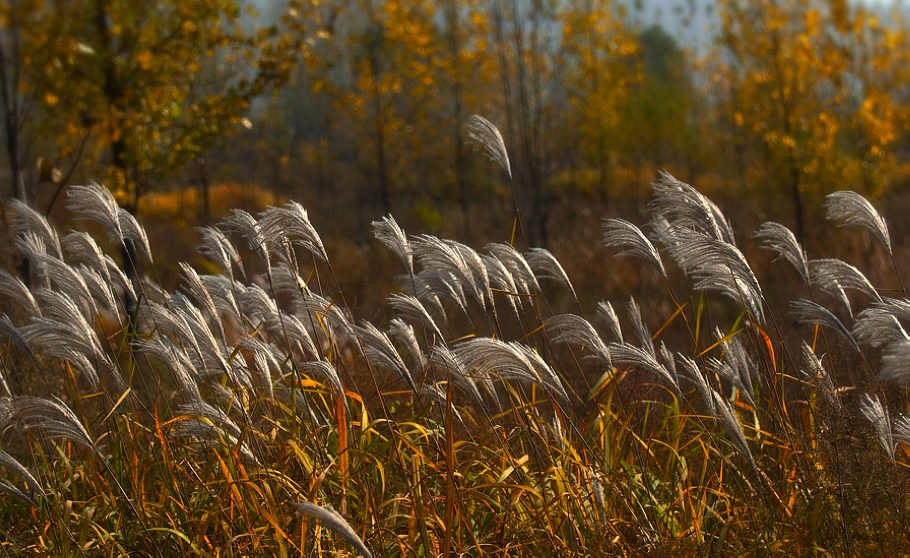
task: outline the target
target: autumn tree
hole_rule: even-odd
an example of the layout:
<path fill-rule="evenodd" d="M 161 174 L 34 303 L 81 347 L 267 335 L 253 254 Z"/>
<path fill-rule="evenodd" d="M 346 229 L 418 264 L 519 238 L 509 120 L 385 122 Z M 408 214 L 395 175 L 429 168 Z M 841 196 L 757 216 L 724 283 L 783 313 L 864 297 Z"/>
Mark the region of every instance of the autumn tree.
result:
<path fill-rule="evenodd" d="M 886 173 L 877 172 L 890 164 L 889 150 L 896 138 L 897 116 L 904 112 L 892 92 L 894 72 L 906 72 L 906 57 L 894 48 L 899 42 L 900 33 L 882 28 L 863 6 L 842 0 L 824 2 L 813 0 L 764 0 L 757 2 L 723 1 L 718 4 L 722 25 L 714 83 L 728 88 L 730 117 L 741 134 L 756 147 L 754 169 L 770 168 L 769 175 L 758 178 L 789 192 L 797 234 L 805 235 L 805 199 L 841 187 L 860 188 L 871 193 L 883 190 Z"/>
<path fill-rule="evenodd" d="M 243 24 L 253 16 L 233 0 L 131 2 L 124 0 L 71 0 L 53 3 L 31 0 L 35 5 L 30 26 L 22 27 L 20 50 L 34 72 L 28 78 L 41 85 L 41 133 L 53 139 L 53 146 L 46 145 L 48 159 L 66 158 L 81 138 L 90 138 L 82 160 L 84 174 L 102 179 L 128 208 L 135 211 L 142 195 L 166 180 L 200 155 L 215 139 L 229 133 L 246 115 L 252 100 L 268 88 L 285 80 L 301 48 L 302 24 L 298 21 L 293 0 L 278 23 L 253 29 Z M 29 57 L 43 57 L 36 65 Z"/>
<path fill-rule="evenodd" d="M 626 25 L 624 8 L 611 0 L 576 0 L 567 4 L 562 15 L 562 36 L 561 53 L 566 72 L 565 79 L 568 103 L 570 108 L 569 127 L 576 139 L 578 152 L 581 157 L 576 164 L 596 170 L 598 189 L 605 195 L 609 195 L 609 164 L 612 154 L 627 141 L 625 131 L 621 130 L 622 117 L 632 92 L 642 79 L 642 63 L 637 59 L 640 49 L 635 36 Z"/>

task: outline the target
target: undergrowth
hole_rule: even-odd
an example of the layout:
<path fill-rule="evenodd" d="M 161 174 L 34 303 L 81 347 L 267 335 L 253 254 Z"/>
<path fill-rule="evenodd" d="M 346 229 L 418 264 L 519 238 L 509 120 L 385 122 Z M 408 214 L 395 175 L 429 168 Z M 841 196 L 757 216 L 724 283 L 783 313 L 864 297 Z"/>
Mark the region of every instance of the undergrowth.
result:
<path fill-rule="evenodd" d="M 605 555 L 746 553 L 901 554 L 910 536 L 906 443 L 910 442 L 905 385 L 910 367 L 910 305 L 896 269 L 876 274 L 886 287 L 876 288 L 859 269 L 839 259 L 809 259 L 789 229 L 768 222 L 747 242 L 765 247 L 802 279 L 802 290 L 789 300 L 768 300 L 720 209 L 690 186 L 664 174 L 655 184 L 646 228 L 615 218 L 604 221 L 604 253 L 635 257 L 662 282 L 670 313 L 643 313 L 633 297 L 557 312 L 550 300 L 575 296 L 571 281 L 551 252 L 500 243 L 478 249 L 429 235 L 407 236 L 390 216 L 373 224 L 376 238 L 402 260 L 398 291 L 388 293 L 386 322 L 360 321 L 337 287 L 337 273 L 304 209 L 294 202 L 253 215 L 238 210 L 217 226 L 200 229 L 208 274 L 183 265 L 181 289 L 166 293 L 155 281 L 157 265 L 142 227 L 99 185 L 70 188 L 67 207 L 98 237 L 79 231 L 60 236 L 40 214 L 15 201 L 10 206 L 23 266 L 0 272 L 2 363 L 0 410 L 0 541 L 8 555 L 317 555 L 342 550 L 377 555 Z M 825 200 L 830 221 L 871 237 L 886 261 L 895 262 L 887 226 L 866 199 L 840 191 Z"/>

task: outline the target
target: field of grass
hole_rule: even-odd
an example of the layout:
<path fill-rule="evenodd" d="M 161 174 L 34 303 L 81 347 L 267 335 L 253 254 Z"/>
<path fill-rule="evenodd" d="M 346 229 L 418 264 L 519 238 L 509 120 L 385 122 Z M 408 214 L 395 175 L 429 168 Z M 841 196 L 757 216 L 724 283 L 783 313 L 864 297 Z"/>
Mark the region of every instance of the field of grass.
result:
<path fill-rule="evenodd" d="M 646 227 L 611 218 L 603 223 L 603 256 L 632 257 L 661 287 L 662 305 L 636 303 L 637 292 L 589 307 L 577 301 L 571 278 L 549 251 L 496 242 L 478 249 L 444 238 L 406 234 L 390 216 L 373 224 L 374 235 L 401 263 L 383 323 L 366 322 L 338 288 L 342 276 L 302 207 L 294 202 L 253 215 L 237 210 L 215 227 L 200 229 L 205 270 L 183 265 L 180 289 L 169 293 L 158 285 L 156 254 L 140 224 L 99 185 L 69 188 L 67 210 L 88 232 L 57 233 L 40 214 L 14 201 L 8 209 L 23 264 L 0 272 L 0 549 L 8 555 L 177 556 L 465 555 L 470 556 L 785 554 L 902 554 L 910 537 L 908 380 L 910 376 L 910 309 L 886 224 L 868 201 L 850 192 L 833 193 L 824 201 L 830 228 L 844 227 L 873 253 L 875 286 L 860 269 L 836 258 L 811 259 L 786 227 L 768 222 L 743 243 L 761 246 L 777 259 L 770 269 L 802 283 L 789 297 L 768 296 L 718 206 L 690 186 L 664 174 L 655 183 Z M 557 308 L 556 299 L 574 301 L 572 309 Z"/>

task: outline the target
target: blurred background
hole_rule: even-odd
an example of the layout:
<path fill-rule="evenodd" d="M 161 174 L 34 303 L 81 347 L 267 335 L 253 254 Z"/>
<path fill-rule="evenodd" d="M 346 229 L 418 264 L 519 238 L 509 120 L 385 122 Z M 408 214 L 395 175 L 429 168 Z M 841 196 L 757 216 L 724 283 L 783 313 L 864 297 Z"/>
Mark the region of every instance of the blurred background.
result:
<path fill-rule="evenodd" d="M 62 220 L 67 185 L 95 180 L 104 184 L 148 226 L 155 250 L 173 261 L 195 260 L 193 225 L 216 222 L 235 206 L 255 210 L 293 198 L 304 205 L 338 267 L 346 270 L 346 292 L 367 293 L 376 270 L 392 261 L 370 238 L 370 222 L 390 213 L 410 232 L 443 235 L 478 247 L 495 240 L 550 248 L 562 262 L 582 293 L 596 287 L 598 298 L 641 280 L 633 267 L 604 266 L 600 220 L 617 215 L 639 223 L 656 173 L 666 170 L 714 198 L 746 239 L 761 221 L 771 219 L 791 227 L 816 253 L 838 238 L 821 234 L 823 194 L 848 188 L 869 196 L 890 220 L 894 238 L 906 237 L 905 211 L 910 210 L 907 122 L 910 117 L 910 13 L 904 4 L 883 1 L 737 0 L 304 0 L 250 1 L 4 0 L 0 5 L 0 88 L 3 115 L 0 190 Z M 481 114 L 499 127 L 511 158 L 511 177 L 470 141 L 466 123 L 471 114 Z"/>

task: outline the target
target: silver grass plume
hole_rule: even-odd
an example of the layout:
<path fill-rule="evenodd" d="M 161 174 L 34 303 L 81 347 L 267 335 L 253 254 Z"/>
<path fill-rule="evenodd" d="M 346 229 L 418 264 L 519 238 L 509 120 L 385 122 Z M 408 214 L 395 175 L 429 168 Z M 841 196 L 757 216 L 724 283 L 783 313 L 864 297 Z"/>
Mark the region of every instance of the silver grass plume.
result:
<path fill-rule="evenodd" d="M 755 361 L 747 352 L 739 336 L 728 338 L 723 334 L 719 328 L 715 328 L 715 335 L 720 342 L 723 349 L 723 362 L 731 368 L 733 372 L 739 380 L 739 383 L 747 393 L 750 399 L 754 399 L 754 393 L 753 380 L 756 376 L 755 365 Z"/>
<path fill-rule="evenodd" d="M 801 350 L 802 356 L 802 365 L 799 369 L 801 376 L 815 384 L 817 389 L 824 401 L 836 409 L 841 409 L 840 401 L 836 394 L 835 387 L 831 378 L 820 359 L 815 353 L 809 345 L 803 342 Z"/>
<path fill-rule="evenodd" d="M 654 197 L 648 205 L 652 215 L 652 220 L 666 220 L 674 230 L 682 228 L 707 236 L 714 240 L 734 245 L 735 239 L 731 226 L 717 206 L 710 200 L 688 184 L 678 180 L 668 173 L 661 171 L 657 180 L 653 186 Z"/>
<path fill-rule="evenodd" d="M 17 277 L 12 275 L 5 270 L 0 269 L 0 295 L 6 298 L 22 309 L 27 316 L 41 316 L 42 313 L 39 306 L 30 289 Z"/>
<path fill-rule="evenodd" d="M 597 313 L 606 323 L 611 334 L 615 342 L 623 343 L 624 341 L 619 319 L 611 303 L 607 301 L 600 301 L 597 306 Z"/>
<path fill-rule="evenodd" d="M 94 182 L 88 185 L 72 185 L 68 187 L 67 196 L 67 207 L 70 212 L 75 214 L 77 218 L 90 220 L 101 225 L 108 233 L 112 239 L 122 243 L 124 236 L 119 216 L 120 207 L 108 189 Z"/>
<path fill-rule="evenodd" d="M 238 322 L 243 322 L 243 317 L 238 306 L 237 295 L 245 289 L 241 283 L 233 281 L 229 276 L 221 275 L 201 275 L 199 279 L 204 289 L 211 298 L 215 308 L 218 312 L 226 314 Z"/>
<path fill-rule="evenodd" d="M 836 297 L 841 297 L 843 289 L 850 289 L 859 290 L 878 302 L 882 302 L 882 298 L 868 279 L 854 266 L 838 259 L 816 259 L 808 262 L 810 273 L 810 284 L 817 286 L 824 291 Z"/>
<path fill-rule="evenodd" d="M 108 189 L 96 183 L 88 185 L 73 185 L 69 187 L 67 194 L 67 207 L 77 218 L 90 220 L 99 224 L 106 229 L 111 239 L 125 246 L 128 241 L 132 241 L 136 247 L 148 260 L 152 261 L 151 253 L 146 233 L 132 215 L 120 207 Z"/>
<path fill-rule="evenodd" d="M 896 316 L 886 309 L 879 307 L 869 307 L 857 314 L 852 330 L 852 333 L 858 344 L 863 344 L 874 348 L 878 348 L 898 341 L 907 340 L 908 336 Z"/>
<path fill-rule="evenodd" d="M 256 339 L 248 336 L 241 341 L 240 345 L 248 351 L 253 360 L 252 364 L 258 376 L 260 387 L 265 390 L 266 397 L 270 400 L 274 400 L 274 390 L 272 376 L 272 370 L 280 375 L 281 369 L 281 362 L 284 358 L 273 345 L 267 344 Z"/>
<path fill-rule="evenodd" d="M 46 498 L 46 494 L 40 484 L 27 468 L 5 451 L 0 450 L 0 464 L 8 470 L 17 474 L 26 484 L 32 492 L 39 495 L 43 498 Z M 33 503 L 30 499 L 26 497 L 26 501 Z"/>
<path fill-rule="evenodd" d="M 485 250 L 492 256 L 499 260 L 506 268 L 509 272 L 516 286 L 521 293 L 528 294 L 536 294 L 540 293 L 540 286 L 534 273 L 524 255 L 523 255 L 510 245 L 499 243 L 490 243 L 485 246 Z"/>
<path fill-rule="evenodd" d="M 677 379 L 667 368 L 656 359 L 655 355 L 650 353 L 646 350 L 627 343 L 610 343 L 608 347 L 614 364 L 618 368 L 636 368 L 650 372 L 667 381 L 676 392 L 680 392 Z"/>
<path fill-rule="evenodd" d="M 669 251 L 680 267 L 693 282 L 693 288 L 698 291 L 717 291 L 735 301 L 742 307 L 749 311 L 759 322 L 764 323 L 763 297 L 760 285 L 744 256 L 733 244 L 684 230 L 674 231 L 674 243 L 668 246 Z"/>
<path fill-rule="evenodd" d="M 164 336 L 157 335 L 147 339 L 142 339 L 136 342 L 135 346 L 138 351 L 149 354 L 167 365 L 173 374 L 180 389 L 179 393 L 188 401 L 201 401 L 201 395 L 193 373 L 194 367 L 185 352 Z"/>
<path fill-rule="evenodd" d="M 233 278 L 233 267 L 236 267 L 240 272 L 242 277 L 247 276 L 243 265 L 242 260 L 236 248 L 230 240 L 220 229 L 213 227 L 201 227 L 196 229 L 200 233 L 201 241 L 197 248 L 197 252 L 201 254 L 218 265 L 222 270 L 226 274 Z"/>
<path fill-rule="evenodd" d="M 661 341 L 659 349 L 657 352 L 657 356 L 673 378 L 678 378 L 678 375 L 674 353 L 669 349 L 665 343 Z"/>
<path fill-rule="evenodd" d="M 551 396 L 557 396 L 561 403 L 568 403 L 568 397 L 561 383 L 552 370 L 535 351 L 519 343 L 502 341 L 492 338 L 474 338 L 459 343 L 454 350 L 457 361 L 463 365 L 467 374 L 477 374 L 483 379 L 494 379 L 507 380 L 514 379 L 531 382 L 547 389 Z"/>
<path fill-rule="evenodd" d="M 420 301 L 428 311 L 432 309 L 445 324 L 445 310 L 441 303 L 442 299 L 451 301 L 464 314 L 468 315 L 468 300 L 461 282 L 451 273 L 425 269 L 414 275 L 411 282 L 414 289 L 414 297 Z"/>
<path fill-rule="evenodd" d="M 408 386 L 415 393 L 419 392 L 408 368 L 386 333 L 382 332 L 369 322 L 363 322 L 363 326 L 351 326 L 350 330 L 357 339 L 367 361 L 374 365 L 396 373 Z"/>
<path fill-rule="evenodd" d="M 427 363 L 427 367 L 437 372 L 441 372 L 456 385 L 471 395 L 475 402 L 481 407 L 483 407 L 484 402 L 480 392 L 474 382 L 458 359 L 454 352 L 442 344 L 437 344 L 430 349 Z M 492 383 L 489 383 L 488 388 L 492 393 Z"/>
<path fill-rule="evenodd" d="M 553 369 L 536 350 L 526 345 L 518 343 L 513 343 L 513 347 L 524 356 L 525 359 L 534 367 L 542 381 L 544 387 L 548 387 L 551 397 L 555 395 L 558 400 L 564 405 L 564 410 L 568 410 L 568 406 L 570 402 L 568 394 L 565 389 L 561 380 Z"/>
<path fill-rule="evenodd" d="M 55 290 L 66 293 L 72 300 L 78 304 L 86 315 L 93 317 L 98 313 L 84 279 L 79 275 L 75 269 L 59 259 L 47 253 L 46 248 L 42 240 L 32 233 L 25 233 L 16 240 L 16 244 L 20 251 L 29 261 L 36 276 L 42 279 L 45 287 L 55 286 Z"/>
<path fill-rule="evenodd" d="M 859 348 L 850 332 L 839 319 L 829 310 L 812 301 L 802 299 L 790 302 L 790 313 L 793 318 L 800 323 L 815 325 L 821 325 L 838 333 L 842 336 L 859 352 Z"/>
<path fill-rule="evenodd" d="M 880 302 L 875 304 L 874 306 L 890 312 L 896 316 L 899 320 L 910 321 L 910 300 L 905 299 L 885 298 Z"/>
<path fill-rule="evenodd" d="M 50 225 L 45 217 L 23 202 L 17 199 L 12 199 L 10 203 L 14 211 L 13 220 L 13 227 L 17 235 L 21 235 L 27 233 L 33 234 L 39 237 L 47 248 L 48 253 L 52 256 L 58 259 L 62 258 L 61 242 L 56 232 Z"/>
<path fill-rule="evenodd" d="M 118 211 L 118 215 L 124 240 L 132 241 L 141 254 L 150 262 L 153 262 L 150 246 L 145 230 L 138 222 L 133 215 L 121 207 Z"/>
<path fill-rule="evenodd" d="M 906 338 L 887 344 L 882 351 L 881 364 L 879 374 L 879 378 L 883 381 L 888 381 L 897 382 L 903 385 L 910 385 L 910 354 L 910 340 Z"/>
<path fill-rule="evenodd" d="M 508 304 L 516 314 L 519 312 L 519 306 L 521 303 L 521 299 L 518 288 L 511 273 L 502 261 L 492 255 L 484 254 L 481 258 L 486 269 L 490 284 L 491 289 L 499 291 L 499 294 L 505 295 Z"/>
<path fill-rule="evenodd" d="M 299 367 L 301 371 L 310 375 L 315 375 L 326 379 L 337 395 L 344 396 L 344 390 L 342 382 L 336 370 L 332 364 L 323 360 L 314 360 L 300 364 Z"/>
<path fill-rule="evenodd" d="M 633 297 L 630 297 L 628 305 L 628 314 L 633 327 L 633 331 L 638 339 L 641 348 L 647 351 L 652 357 L 656 357 L 655 349 L 650 331 L 644 324 L 640 308 Z"/>
<path fill-rule="evenodd" d="M 341 515 L 329 506 L 323 507 L 310 502 L 292 502 L 293 506 L 304 515 L 313 519 L 322 526 L 334 531 L 340 535 L 362 555 L 366 558 L 372 558 L 372 555 L 367 547 L 349 524 L 344 519 Z"/>
<path fill-rule="evenodd" d="M 101 364 L 110 371 L 118 384 L 118 388 L 125 388 L 125 383 L 102 348 L 94 328 L 88 321 L 72 299 L 63 293 L 45 290 L 40 293 L 46 315 L 33 318 L 32 322 L 20 329 L 31 346 L 39 345 L 49 355 L 68 360 L 80 370 L 93 387 L 98 387 L 99 380 L 95 366 L 89 359 Z"/>
<path fill-rule="evenodd" d="M 486 300 L 491 299 L 489 280 L 484 266 L 478 255 L 471 249 L 459 243 L 442 239 L 428 235 L 420 235 L 412 240 L 411 245 L 413 253 L 424 270 L 437 273 L 441 277 L 450 276 L 459 289 L 472 294 L 476 300 L 482 307 L 486 308 Z"/>
<path fill-rule="evenodd" d="M 652 266 L 666 279 L 667 275 L 659 253 L 651 242 L 637 226 L 622 219 L 608 219 L 604 221 L 602 241 L 606 246 L 619 249 L 618 256 L 629 256 L 639 258 Z"/>
<path fill-rule="evenodd" d="M 773 222 L 764 222 L 753 236 L 762 243 L 762 248 L 772 251 L 776 254 L 775 261 L 779 259 L 785 259 L 795 268 L 805 283 L 809 284 L 809 269 L 806 253 L 791 230 L 780 224 Z"/>
<path fill-rule="evenodd" d="M 0 316 L 0 338 L 6 339 L 18 350 L 24 353 L 36 364 L 38 364 L 37 357 L 20 329 L 14 325 L 7 315 L 4 314 Z"/>
<path fill-rule="evenodd" d="M 79 263 L 87 266 L 101 275 L 109 285 L 113 285 L 113 279 L 108 263 L 108 258 L 94 239 L 86 233 L 78 231 L 73 231 L 62 238 L 62 245 L 66 259 L 70 263 Z M 113 286 L 109 287 L 113 290 Z"/>
<path fill-rule="evenodd" d="M 871 232 L 887 250 L 890 254 L 892 251 L 891 240 L 886 222 L 868 200 L 856 192 L 850 191 L 840 191 L 827 194 L 824 204 L 827 219 L 839 222 L 840 226 L 849 225 L 857 225 L 865 228 Z"/>
<path fill-rule="evenodd" d="M 189 332 L 193 344 L 201 360 L 200 365 L 211 375 L 222 373 L 226 374 L 233 382 L 241 379 L 234 375 L 234 371 L 226 360 L 227 355 L 213 334 L 207 321 L 200 310 L 184 294 L 176 293 L 171 296 L 169 303 L 172 314 L 186 327 L 180 328 L 184 332 Z"/>
<path fill-rule="evenodd" d="M 411 358 L 413 370 L 419 370 L 425 360 L 424 355 L 416 336 L 414 328 L 400 318 L 396 317 L 390 321 L 388 328 L 388 334 L 390 338 L 399 340 L 406 349 Z"/>
<path fill-rule="evenodd" d="M 896 417 L 892 423 L 892 435 L 895 443 L 900 443 L 906 446 L 910 446 L 910 415 L 902 414 Z"/>
<path fill-rule="evenodd" d="M 2 420 L 0 430 L 5 430 L 12 427 L 21 429 L 27 432 L 35 430 L 52 439 L 64 439 L 82 446 L 97 453 L 97 449 L 89 434 L 80 420 L 68 406 L 55 396 L 48 399 L 30 396 L 16 396 L 9 398 L 0 398 L 0 416 Z"/>
<path fill-rule="evenodd" d="M 258 467 L 260 462 L 253 454 L 245 442 L 241 443 L 239 437 L 240 431 L 232 421 L 222 412 L 204 402 L 200 402 L 195 406 L 182 408 L 183 415 L 171 422 L 171 433 L 176 436 L 184 438 L 195 438 L 201 447 L 210 448 L 223 448 L 236 449 L 242 459 L 248 463 Z M 227 424 L 223 424 L 223 419 L 227 419 Z M 237 434 L 227 430 L 236 430 Z M 209 409 L 215 413 L 208 413 Z"/>
<path fill-rule="evenodd" d="M 301 246 L 323 261 L 329 261 L 322 240 L 309 220 L 307 211 L 298 202 L 290 201 L 283 207 L 269 207 L 259 215 L 258 228 L 261 238 L 267 246 L 276 246 L 285 241 Z"/>
<path fill-rule="evenodd" d="M 183 273 L 185 279 L 183 285 L 187 295 L 200 307 L 208 313 L 210 320 L 210 324 L 214 324 L 217 334 L 223 342 L 225 339 L 225 333 L 221 323 L 220 314 L 212 298 L 195 269 L 181 261 L 179 265 Z"/>
<path fill-rule="evenodd" d="M 597 358 L 608 368 L 612 368 L 612 363 L 610 353 L 606 345 L 591 324 L 580 316 L 573 314 L 560 314 L 548 318 L 544 324 L 551 341 L 555 343 L 564 343 L 578 345 L 584 350 L 583 358 Z"/>
<path fill-rule="evenodd" d="M 716 401 L 712 394 L 713 390 L 708 383 L 696 362 L 692 359 L 683 355 L 678 355 L 678 359 L 681 365 L 683 376 L 691 381 L 695 386 L 708 408 L 709 412 L 713 415 L 717 416 Z"/>
<path fill-rule="evenodd" d="M 468 139 L 472 142 L 480 145 L 488 157 L 494 162 L 498 163 L 507 174 L 510 180 L 512 179 L 512 172 L 509 158 L 505 143 L 499 130 L 494 124 L 482 116 L 474 114 L 468 117 L 467 128 Z"/>
<path fill-rule="evenodd" d="M 680 356 L 679 359 L 687 377 L 693 380 L 711 412 L 724 426 L 730 436 L 733 446 L 749 463 L 757 471 L 757 466 L 755 462 L 740 422 L 737 418 L 732 404 L 713 389 L 709 387 L 701 374 L 695 361 L 685 356 Z"/>
<path fill-rule="evenodd" d="M 707 368 L 724 380 L 731 386 L 737 390 L 750 406 L 755 407 L 755 403 L 751 393 L 751 389 L 746 386 L 737 370 L 734 369 L 728 362 L 719 360 L 713 357 L 710 357 L 705 360 Z"/>
<path fill-rule="evenodd" d="M 341 305 L 327 299 L 311 291 L 301 293 L 301 306 L 300 313 L 312 313 L 317 319 L 322 326 L 323 324 L 329 334 L 333 334 L 338 331 L 345 331 L 352 327 L 351 319 Z"/>
<path fill-rule="evenodd" d="M 414 270 L 413 263 L 413 257 L 406 234 L 391 215 L 382 218 L 381 220 L 372 222 L 373 236 L 399 257 L 410 275 Z"/>
<path fill-rule="evenodd" d="M 888 457 L 890 461 L 894 462 L 894 442 L 891 429 L 891 425 L 887 407 L 882 403 L 878 395 L 872 395 L 867 393 L 862 396 L 859 402 L 859 408 L 864 417 L 869 421 L 877 437 L 880 444 Z"/>
<path fill-rule="evenodd" d="M 222 221 L 223 226 L 228 230 L 237 234 L 246 241 L 251 248 L 255 251 L 265 264 L 267 270 L 271 265 L 268 246 L 266 244 L 258 222 L 252 215 L 245 211 L 240 209 L 234 209 L 230 215 Z"/>
<path fill-rule="evenodd" d="M 576 302 L 577 298 L 576 292 L 570 280 L 563 267 L 551 252 L 543 248 L 531 248 L 525 255 L 525 259 L 537 278 L 538 279 L 547 279 L 552 280 L 565 286 L 571 293 Z"/>
<path fill-rule="evenodd" d="M 118 303 L 117 298 L 112 290 L 112 285 L 109 278 L 100 273 L 96 270 L 80 264 L 75 269 L 82 279 L 95 303 L 94 306 L 97 311 L 105 311 L 109 314 L 114 316 L 116 320 L 122 324 L 121 318 L 118 308 Z"/>

